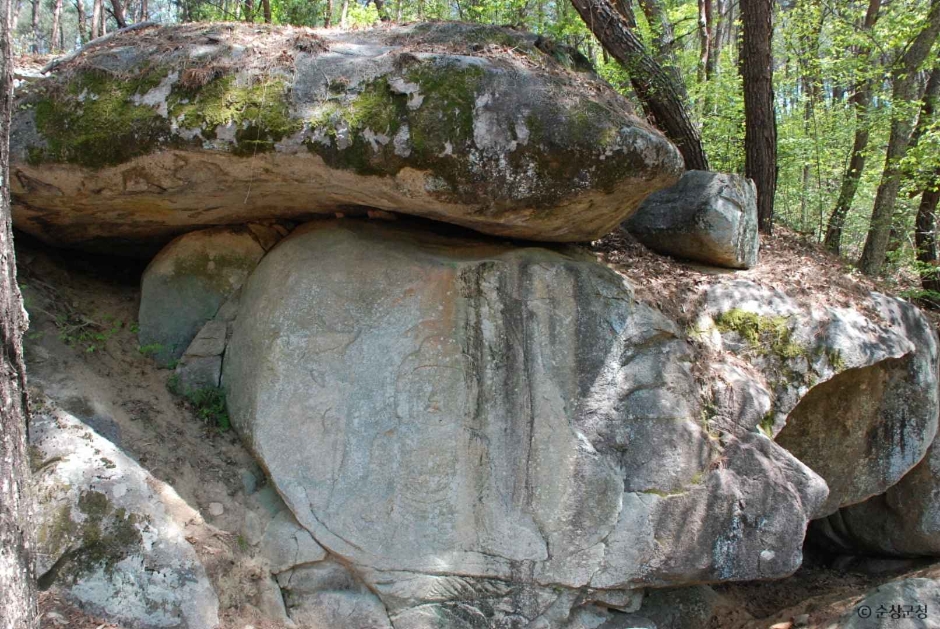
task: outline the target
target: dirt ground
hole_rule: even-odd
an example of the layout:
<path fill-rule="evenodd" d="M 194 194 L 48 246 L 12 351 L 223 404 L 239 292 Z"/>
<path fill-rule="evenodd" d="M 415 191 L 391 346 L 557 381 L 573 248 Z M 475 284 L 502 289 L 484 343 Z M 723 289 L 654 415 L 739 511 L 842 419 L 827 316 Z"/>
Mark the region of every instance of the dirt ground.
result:
<path fill-rule="evenodd" d="M 166 390 L 170 371 L 160 369 L 138 350 L 136 331 L 141 261 L 102 257 L 50 249 L 22 235 L 16 235 L 19 278 L 30 319 L 26 342 L 27 369 L 34 404 L 48 399 L 76 415 L 114 442 L 155 476 L 173 486 L 195 513 L 185 528 L 220 596 L 223 629 L 276 629 L 255 610 L 258 579 L 264 576 L 252 549 L 241 538 L 247 512 L 256 508 L 249 497 L 251 484 L 264 484 L 264 475 L 233 431 L 222 431 L 199 420 L 187 403 Z M 940 564 L 837 560 L 808 552 L 806 565 L 791 578 L 772 582 L 715 585 L 726 602 L 711 623 L 717 629 L 765 629 L 803 614 L 811 615 L 807 627 L 825 629 L 860 600 L 866 591 L 886 581 L 907 576 L 940 576 Z M 835 258 L 782 231 L 765 242 L 759 268 L 736 275 L 773 286 L 795 296 L 812 295 L 842 304 L 872 289 L 890 292 L 898 287 L 860 277 Z M 687 297 L 697 286 L 713 280 L 718 270 L 677 262 L 644 249 L 624 233 L 616 233 L 591 245 L 594 252 L 634 282 L 638 295 L 681 321 L 691 315 Z M 73 607 L 54 588 L 41 594 L 42 628 L 123 629 Z M 209 515 L 209 502 L 221 502 L 225 512 L 216 518 Z"/>

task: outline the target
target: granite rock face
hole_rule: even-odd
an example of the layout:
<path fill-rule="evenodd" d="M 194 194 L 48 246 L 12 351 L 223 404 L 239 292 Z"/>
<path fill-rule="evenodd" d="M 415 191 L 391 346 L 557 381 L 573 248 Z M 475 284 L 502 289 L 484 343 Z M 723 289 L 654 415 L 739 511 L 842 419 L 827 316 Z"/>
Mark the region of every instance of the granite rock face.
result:
<path fill-rule="evenodd" d="M 163 366 L 181 358 L 206 323 L 216 317 L 223 305 L 240 287 L 266 252 L 250 229 L 221 227 L 188 233 L 175 239 L 152 260 L 144 272 L 141 282 L 141 300 L 139 314 L 139 343 Z M 211 356 L 214 348 L 218 351 L 219 329 L 205 330 L 202 340 L 190 353 L 192 358 Z M 203 370 L 212 370 L 212 366 L 203 366 Z M 224 349 L 224 330 L 221 340 Z"/>
<path fill-rule="evenodd" d="M 71 602 L 132 629 L 214 629 L 219 626 L 218 598 L 195 551 L 184 536 L 184 521 L 198 515 L 168 486 L 152 476 L 111 443 L 69 413 L 53 409 L 33 417 L 30 438 L 37 457 L 37 569 L 42 587 L 57 586 Z"/>
<path fill-rule="evenodd" d="M 721 281 L 706 288 L 694 333 L 715 349 L 734 353 L 751 369 L 735 378 L 719 377 L 726 389 L 734 389 L 725 396 L 763 414 L 760 429 L 825 479 L 831 493 L 816 516 L 825 516 L 881 493 L 897 483 L 923 459 L 936 434 L 940 403 L 938 396 L 938 341 L 930 323 L 913 304 L 873 292 L 852 308 L 819 305 L 794 299 L 779 291 L 744 280 Z"/>
<path fill-rule="evenodd" d="M 755 266 L 758 260 L 759 241 L 757 219 L 756 190 L 753 182 L 739 175 L 700 171 L 686 171 L 675 185 L 653 193 L 642 203 L 636 213 L 624 223 L 624 227 L 646 246 L 658 252 L 722 267 L 745 269 Z"/>
<path fill-rule="evenodd" d="M 17 227 L 53 244 L 95 249 L 148 251 L 180 233 L 210 225 L 256 222 L 266 219 L 306 219 L 320 214 L 364 213 L 370 208 L 420 216 L 502 236 L 548 241 L 586 241 L 602 236 L 626 218 L 649 193 L 676 182 L 683 168 L 680 154 L 664 136 L 634 115 L 630 104 L 593 73 L 579 53 L 530 34 L 482 25 L 437 23 L 348 31 L 193 24 L 145 29 L 120 35 L 109 45 L 90 49 L 48 79 L 29 85 L 17 103 L 12 141 L 14 220 Z"/>
<path fill-rule="evenodd" d="M 639 587 L 784 576 L 800 565 L 803 530 L 827 496 L 824 481 L 755 428 L 762 419 L 755 408 L 727 410 L 737 431 L 720 441 L 703 415 L 703 400 L 691 372 L 692 353 L 675 324 L 637 300 L 622 277 L 575 252 L 513 247 L 499 242 L 443 236 L 405 226 L 325 220 L 302 227 L 271 251 L 246 283 L 222 372 L 232 418 L 299 522 L 329 554 L 339 557 L 381 599 L 396 627 L 483 627 L 494 621 L 563 623 L 581 613 L 584 600 L 635 612 Z"/>

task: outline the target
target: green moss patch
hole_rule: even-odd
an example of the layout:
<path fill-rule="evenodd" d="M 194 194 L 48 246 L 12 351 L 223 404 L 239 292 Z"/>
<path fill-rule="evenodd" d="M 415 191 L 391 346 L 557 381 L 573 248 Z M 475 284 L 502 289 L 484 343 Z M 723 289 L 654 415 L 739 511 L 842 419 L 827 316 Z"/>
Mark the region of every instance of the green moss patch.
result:
<path fill-rule="evenodd" d="M 276 142 L 302 129 L 302 122 L 291 117 L 288 86 L 281 76 L 263 76 L 249 84 L 240 81 L 233 75 L 226 75 L 214 79 L 202 87 L 190 89 L 176 85 L 168 98 L 169 115 L 183 128 L 199 130 L 204 139 L 215 139 L 217 127 L 232 124 L 236 127 L 234 154 L 243 156 L 272 151 Z"/>
<path fill-rule="evenodd" d="M 738 309 L 734 309 L 720 314 L 714 318 L 716 326 L 720 332 L 736 332 L 750 347 L 754 352 L 760 355 L 772 354 L 782 359 L 789 359 L 807 355 L 807 349 L 793 340 L 787 317 L 769 317 Z"/>
<path fill-rule="evenodd" d="M 33 101 L 37 129 L 45 137 L 47 147 L 28 147 L 28 161 L 34 165 L 49 161 L 73 163 L 92 168 L 119 164 L 149 152 L 161 142 L 167 140 L 170 133 L 169 122 L 152 106 L 134 104 L 132 98 L 136 95 L 143 95 L 158 85 L 167 75 L 167 69 L 149 69 L 132 78 L 120 78 L 98 71 L 90 71 L 80 74 L 58 89 L 64 89 L 64 94 L 46 92 Z"/>

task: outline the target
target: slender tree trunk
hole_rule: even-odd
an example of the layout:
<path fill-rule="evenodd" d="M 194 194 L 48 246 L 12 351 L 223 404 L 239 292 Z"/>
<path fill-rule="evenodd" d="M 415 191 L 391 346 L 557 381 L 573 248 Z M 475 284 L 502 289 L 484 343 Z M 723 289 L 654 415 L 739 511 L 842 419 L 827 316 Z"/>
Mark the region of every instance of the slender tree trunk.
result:
<path fill-rule="evenodd" d="M 0 135 L 0 629 L 38 629 L 38 621 L 31 527 L 32 500 L 30 471 L 27 454 L 26 433 L 29 408 L 22 350 L 22 335 L 26 325 L 20 293 L 17 283 L 11 224 L 9 177 L 9 140 L 12 106 L 12 87 L 13 77 L 11 21 L 11 0 L 0 0 Z"/>
<path fill-rule="evenodd" d="M 244 5 L 245 21 L 249 23 L 253 23 L 254 17 L 254 4 L 253 0 L 244 0 L 243 7 Z"/>
<path fill-rule="evenodd" d="M 340 22 L 341 28 L 345 29 L 347 26 L 348 10 L 349 4 L 349 0 L 344 0 L 341 9 L 341 20 Z M 419 12 L 420 15 L 420 9 Z"/>
<path fill-rule="evenodd" d="M 262 0 L 262 8 L 264 21 L 267 25 L 272 23 L 272 11 L 271 7 L 270 0 Z"/>
<path fill-rule="evenodd" d="M 92 24 L 91 27 L 91 39 L 93 40 L 99 37 L 100 33 L 100 26 L 102 15 L 102 0 L 93 0 Z"/>
<path fill-rule="evenodd" d="M 713 0 L 698 0 L 698 15 L 700 50 L 699 61 L 699 82 L 707 82 L 713 76 L 714 70 L 712 51 L 714 36 L 713 9 Z"/>
<path fill-rule="evenodd" d="M 845 219 L 852 205 L 865 166 L 867 149 L 870 135 L 870 117 L 871 95 L 873 86 L 872 78 L 866 78 L 857 82 L 851 101 L 855 110 L 856 126 L 852 150 L 848 166 L 842 180 L 839 197 L 829 219 L 824 243 L 826 248 L 833 253 L 841 254 L 841 242 Z M 870 0 L 862 26 L 864 32 L 870 32 L 878 18 L 882 0 Z M 857 53 L 860 59 L 870 59 L 870 47 L 867 47 Z"/>
<path fill-rule="evenodd" d="M 606 0 L 570 0 L 573 6 L 607 51 L 622 64 L 630 76 L 634 89 L 647 111 L 667 137 L 675 143 L 685 159 L 686 169 L 708 170 L 708 165 L 698 129 L 692 124 L 686 101 L 681 95 L 684 91 L 684 86 L 676 85 L 671 73 L 665 70 L 647 51 L 622 15 Z"/>
<path fill-rule="evenodd" d="M 77 16 L 78 32 L 80 41 L 83 45 L 88 42 L 87 19 L 84 4 L 84 0 L 75 0 Z"/>
<path fill-rule="evenodd" d="M 141 0 L 140 9 L 140 22 L 148 21 L 150 17 L 149 12 L 148 0 Z"/>
<path fill-rule="evenodd" d="M 10 32 L 15 36 L 18 25 L 19 19 L 23 4 L 22 0 L 16 0 L 14 6 L 13 13 L 11 19 L 11 23 Z"/>
<path fill-rule="evenodd" d="M 754 181 L 757 189 L 758 227 L 761 232 L 769 233 L 772 229 L 774 200 L 777 179 L 776 150 L 777 135 L 773 91 L 773 63 L 771 47 L 773 30 L 773 0 L 742 0 L 741 7 L 743 34 L 739 59 L 739 69 L 743 82 L 745 118 L 745 174 Z"/>
<path fill-rule="evenodd" d="M 912 118 L 903 113 L 893 115 L 885 165 L 880 185 L 877 192 L 868 233 L 859 264 L 860 271 L 868 275 L 877 275 L 881 270 L 885 260 L 894 214 L 895 204 L 901 181 L 901 161 L 907 152 L 912 132 Z M 897 106 L 916 100 L 918 88 L 917 72 L 930 52 L 940 30 L 940 0 L 932 0 L 928 19 L 925 26 L 905 53 L 893 72 L 892 102 Z"/>
<path fill-rule="evenodd" d="M 673 28 L 663 7 L 660 0 L 639 0 L 640 5 L 653 32 L 653 47 L 664 70 L 671 75 L 671 81 L 675 86 L 683 103 L 689 102 L 686 86 L 679 70 L 679 66 L 675 54 L 675 38 Z"/>
<path fill-rule="evenodd" d="M 325 14 L 324 19 L 324 28 L 330 28 L 332 24 L 332 16 L 334 8 L 334 0 L 327 0 L 327 5 Z"/>
<path fill-rule="evenodd" d="M 39 52 L 40 35 L 39 24 L 39 14 L 40 0 L 32 0 L 31 28 L 32 32 L 32 39 L 31 52 L 35 54 Z M 0 0 L 1 2 L 5 0 Z"/>
<path fill-rule="evenodd" d="M 50 41 L 50 48 L 52 52 L 56 52 L 57 50 L 61 50 L 60 43 L 60 37 L 61 19 L 63 0 L 55 0 L 53 14 L 52 31 Z"/>
<path fill-rule="evenodd" d="M 940 167 L 934 173 L 932 181 L 922 194 L 916 217 L 915 228 L 915 244 L 917 252 L 917 259 L 924 267 L 921 271 L 921 284 L 924 289 L 940 293 L 940 260 L 938 260 L 937 239 L 937 208 L 940 201 Z M 938 302 L 935 297 L 931 302 Z"/>
<path fill-rule="evenodd" d="M 118 28 L 125 28 L 127 25 L 123 5 L 121 0 L 111 0 L 112 10 Z"/>

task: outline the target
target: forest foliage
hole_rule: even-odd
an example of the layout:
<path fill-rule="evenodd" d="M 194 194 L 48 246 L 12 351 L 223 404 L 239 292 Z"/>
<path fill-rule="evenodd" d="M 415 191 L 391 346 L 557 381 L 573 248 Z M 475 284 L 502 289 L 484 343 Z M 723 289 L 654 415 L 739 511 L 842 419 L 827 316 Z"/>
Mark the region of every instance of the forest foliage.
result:
<path fill-rule="evenodd" d="M 904 66 L 919 35 L 929 37 L 926 29 L 940 0 L 779 0 L 773 4 L 773 70 L 777 130 L 777 181 L 773 220 L 841 254 L 850 265 L 858 262 L 871 227 L 872 209 L 888 174 L 898 175 L 885 264 L 867 269 L 892 276 L 921 274 L 929 280 L 936 265 L 934 214 L 918 217 L 918 210 L 935 196 L 940 168 L 940 118 L 933 109 L 927 81 L 938 62 L 934 41 L 913 69 Z M 17 51 L 54 52 L 73 49 L 90 40 L 94 15 L 99 12 L 104 22 L 94 34 L 113 31 L 120 23 L 236 20 L 337 28 L 363 28 L 379 23 L 425 20 L 458 20 L 511 26 L 543 34 L 579 48 L 618 90 L 638 101 L 628 73 L 595 38 L 569 0 L 161 0 L 93 0 L 15 0 Z M 610 3 L 630 18 L 631 26 L 656 60 L 679 80 L 712 170 L 744 173 L 744 101 L 740 71 L 741 3 L 754 0 L 598 0 Z M 889 144 L 906 132 L 905 146 L 896 145 L 887 163 Z M 928 280 L 919 296 L 928 296 L 932 286 Z M 910 85 L 906 92 L 897 88 L 900 81 Z"/>

